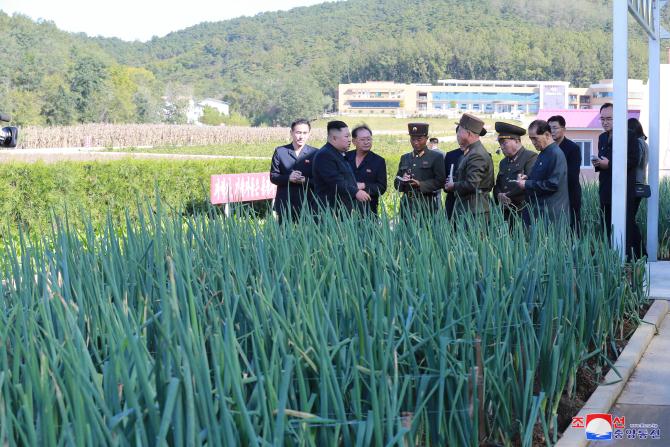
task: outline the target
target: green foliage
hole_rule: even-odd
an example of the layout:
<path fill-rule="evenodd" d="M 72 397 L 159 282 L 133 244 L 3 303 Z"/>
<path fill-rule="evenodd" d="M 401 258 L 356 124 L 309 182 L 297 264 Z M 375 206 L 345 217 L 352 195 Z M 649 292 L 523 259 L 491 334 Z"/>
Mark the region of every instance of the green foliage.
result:
<path fill-rule="evenodd" d="M 209 125 L 219 125 L 223 123 L 226 117 L 213 107 L 209 106 L 205 106 L 203 109 L 203 114 L 200 118 L 199 121 L 204 124 Z"/>
<path fill-rule="evenodd" d="M 150 201 L 134 223 L 111 220 L 98 232 L 90 221 L 83 232 L 63 223 L 47 236 L 9 241 L 0 253 L 0 266 L 5 280 L 0 283 L 0 388 L 0 426 L 5 445 L 68 445 L 79 439 L 84 445 L 343 446 L 459 446 L 498 445 L 531 447 L 540 435 L 552 446 L 558 438 L 557 409 L 564 392 L 573 393 L 579 368 L 591 357 L 598 372 L 607 361 L 605 352 L 620 345 L 627 323 L 638 325 L 645 266 L 640 262 L 627 269 L 599 235 L 589 232 L 574 240 L 566 226 L 548 229 L 537 224 L 526 233 L 518 221 L 511 232 L 498 212 L 488 221 L 462 221 L 453 226 L 442 217 L 391 223 L 386 216 L 376 219 L 322 217 L 316 226 L 311 218 L 291 227 L 245 215 L 187 217 L 167 211 L 163 203 Z"/>
<path fill-rule="evenodd" d="M 0 99 L 0 110 L 10 110 L 8 91 L 38 92 L 39 122 L 56 123 L 100 121 L 113 122 L 185 122 L 178 100 L 188 96 L 226 98 L 235 110 L 255 124 L 286 124 L 298 116 L 316 117 L 332 107 L 338 83 L 389 80 L 400 82 L 429 82 L 449 78 L 566 80 L 579 87 L 611 77 L 611 1 L 563 0 L 559 9 L 551 0 L 349 0 L 213 23 L 205 23 L 143 43 L 72 35 L 60 31 L 50 22 L 35 23 L 21 15 L 10 17 L 0 11 L 0 37 L 6 57 L 0 69 L 1 79 L 11 79 Z M 631 21 L 630 77 L 646 79 L 646 42 L 639 27 Z M 61 80 L 62 90 L 45 79 L 55 76 Z M 168 97 L 167 110 L 162 113 L 162 96 Z M 28 109 L 26 123 L 38 118 Z M 135 70 L 145 70 L 142 76 L 129 75 Z M 664 23 L 668 24 L 668 6 L 664 9 Z M 71 112 L 71 101 L 75 102 L 76 114 Z"/>
<path fill-rule="evenodd" d="M 268 171 L 269 162 L 262 160 L 209 160 L 205 161 L 147 160 L 126 159 L 120 161 L 87 163 L 75 162 L 62 162 L 51 164 L 38 163 L 30 164 L 20 163 L 0 164 L 0 227 L 15 235 L 20 227 L 31 233 L 44 234 L 51 227 L 51 212 L 61 216 L 65 210 L 69 210 L 71 219 L 86 214 L 99 229 L 108 213 L 116 220 L 122 219 L 127 211 L 134 215 L 131 204 L 146 199 L 153 200 L 158 192 L 167 205 L 180 208 L 190 201 L 204 200 L 209 197 L 209 176 L 213 174 L 255 172 Z"/>

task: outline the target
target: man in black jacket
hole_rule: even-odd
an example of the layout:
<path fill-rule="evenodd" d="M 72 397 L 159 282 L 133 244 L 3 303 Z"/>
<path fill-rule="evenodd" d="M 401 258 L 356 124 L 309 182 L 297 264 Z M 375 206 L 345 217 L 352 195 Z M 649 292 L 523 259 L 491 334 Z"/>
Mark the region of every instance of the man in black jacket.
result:
<path fill-rule="evenodd" d="M 600 207 L 602 214 L 604 229 L 609 240 L 611 236 L 612 224 L 611 216 L 612 210 L 612 141 L 613 119 L 613 103 L 605 103 L 600 109 L 600 119 L 604 132 L 599 136 L 598 145 L 598 156 L 592 159 L 592 163 L 595 169 L 599 174 L 599 193 Z M 639 148 L 637 139 L 633 132 L 628 131 L 627 142 L 626 197 L 626 241 L 625 246 L 626 256 L 630 257 L 631 253 L 635 256 L 640 256 L 642 249 L 641 233 L 635 221 L 634 212 L 636 168 L 638 162 Z"/>
<path fill-rule="evenodd" d="M 313 156 L 318 150 L 306 144 L 310 134 L 311 126 L 308 120 L 300 119 L 293 122 L 291 126 L 291 143 L 276 148 L 272 158 L 270 173 L 270 181 L 277 186 L 274 207 L 280 222 L 284 221 L 287 217 L 294 220 L 298 217 L 302 209 L 311 210 L 313 202 L 312 167 Z"/>
<path fill-rule="evenodd" d="M 581 151 L 578 145 L 573 141 L 565 137 L 565 132 L 566 122 L 563 116 L 556 115 L 549 118 L 548 121 L 551 131 L 552 137 L 564 154 L 566 159 L 567 167 L 568 190 L 570 206 L 570 224 L 572 229 L 576 234 L 580 233 L 581 190 L 580 179 L 581 164 L 582 158 Z"/>
<path fill-rule="evenodd" d="M 385 159 L 372 151 L 373 138 L 372 137 L 372 132 L 367 125 L 359 125 L 352 130 L 353 142 L 356 149 L 346 153 L 346 158 L 352 168 L 357 182 L 358 188 L 366 191 L 370 196 L 369 208 L 365 207 L 366 211 L 370 211 L 376 215 L 378 214 L 378 209 L 379 197 L 385 193 L 387 188 L 387 172 Z"/>
<path fill-rule="evenodd" d="M 364 189 L 359 189 L 352 169 L 345 157 L 351 142 L 351 136 L 347 124 L 341 121 L 331 121 L 327 124 L 328 142 L 314 155 L 313 168 L 313 181 L 319 205 L 328 208 L 341 208 L 349 212 L 354 209 L 356 202 L 370 202 L 370 196 Z"/>

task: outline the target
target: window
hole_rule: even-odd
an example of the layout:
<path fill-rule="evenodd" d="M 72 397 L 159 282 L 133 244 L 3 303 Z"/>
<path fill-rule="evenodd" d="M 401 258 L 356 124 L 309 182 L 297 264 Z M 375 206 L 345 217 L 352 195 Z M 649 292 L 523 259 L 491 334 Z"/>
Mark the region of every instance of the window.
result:
<path fill-rule="evenodd" d="M 591 163 L 592 145 L 592 140 L 576 140 L 575 142 L 580 148 L 581 153 L 582 157 L 581 167 L 592 167 Z"/>

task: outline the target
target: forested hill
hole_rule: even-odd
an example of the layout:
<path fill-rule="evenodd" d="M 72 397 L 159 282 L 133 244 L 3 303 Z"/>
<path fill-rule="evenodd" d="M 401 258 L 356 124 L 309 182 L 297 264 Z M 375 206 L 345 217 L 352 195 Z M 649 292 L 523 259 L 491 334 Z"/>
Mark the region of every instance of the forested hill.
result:
<path fill-rule="evenodd" d="M 579 87 L 611 76 L 611 0 L 383 0 L 348 0 L 213 23 L 203 23 L 142 44 L 61 32 L 51 22 L 35 23 L 24 17 L 0 14 L 0 32 L 6 57 L 0 67 L 2 80 L 1 110 L 12 112 L 20 122 L 55 123 L 98 121 L 128 121 L 182 120 L 179 110 L 180 98 L 191 95 L 229 100 L 234 109 L 256 123 L 284 124 L 296 115 L 314 116 L 332 106 L 338 83 L 371 80 L 393 80 L 399 82 L 428 82 L 450 78 L 566 80 Z M 632 77 L 646 78 L 647 47 L 638 26 L 631 21 L 630 67 Z M 164 96 L 171 98 L 176 109 L 166 115 L 161 113 Z"/>

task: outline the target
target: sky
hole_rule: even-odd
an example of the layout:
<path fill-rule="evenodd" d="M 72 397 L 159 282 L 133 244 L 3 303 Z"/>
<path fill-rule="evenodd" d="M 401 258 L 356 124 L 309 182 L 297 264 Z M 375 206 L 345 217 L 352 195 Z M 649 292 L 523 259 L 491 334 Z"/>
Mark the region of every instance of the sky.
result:
<path fill-rule="evenodd" d="M 83 32 L 91 36 L 117 37 L 129 41 L 135 40 L 146 41 L 155 36 L 162 37 L 170 32 L 180 30 L 205 21 L 215 22 L 242 16 L 252 16 L 260 12 L 286 10 L 300 6 L 307 6 L 325 2 L 327 0 L 189 0 L 185 1 L 165 0 L 0 0 L 0 10 L 8 14 L 21 13 L 35 20 L 42 19 L 54 22 L 59 29 L 72 32 Z"/>

